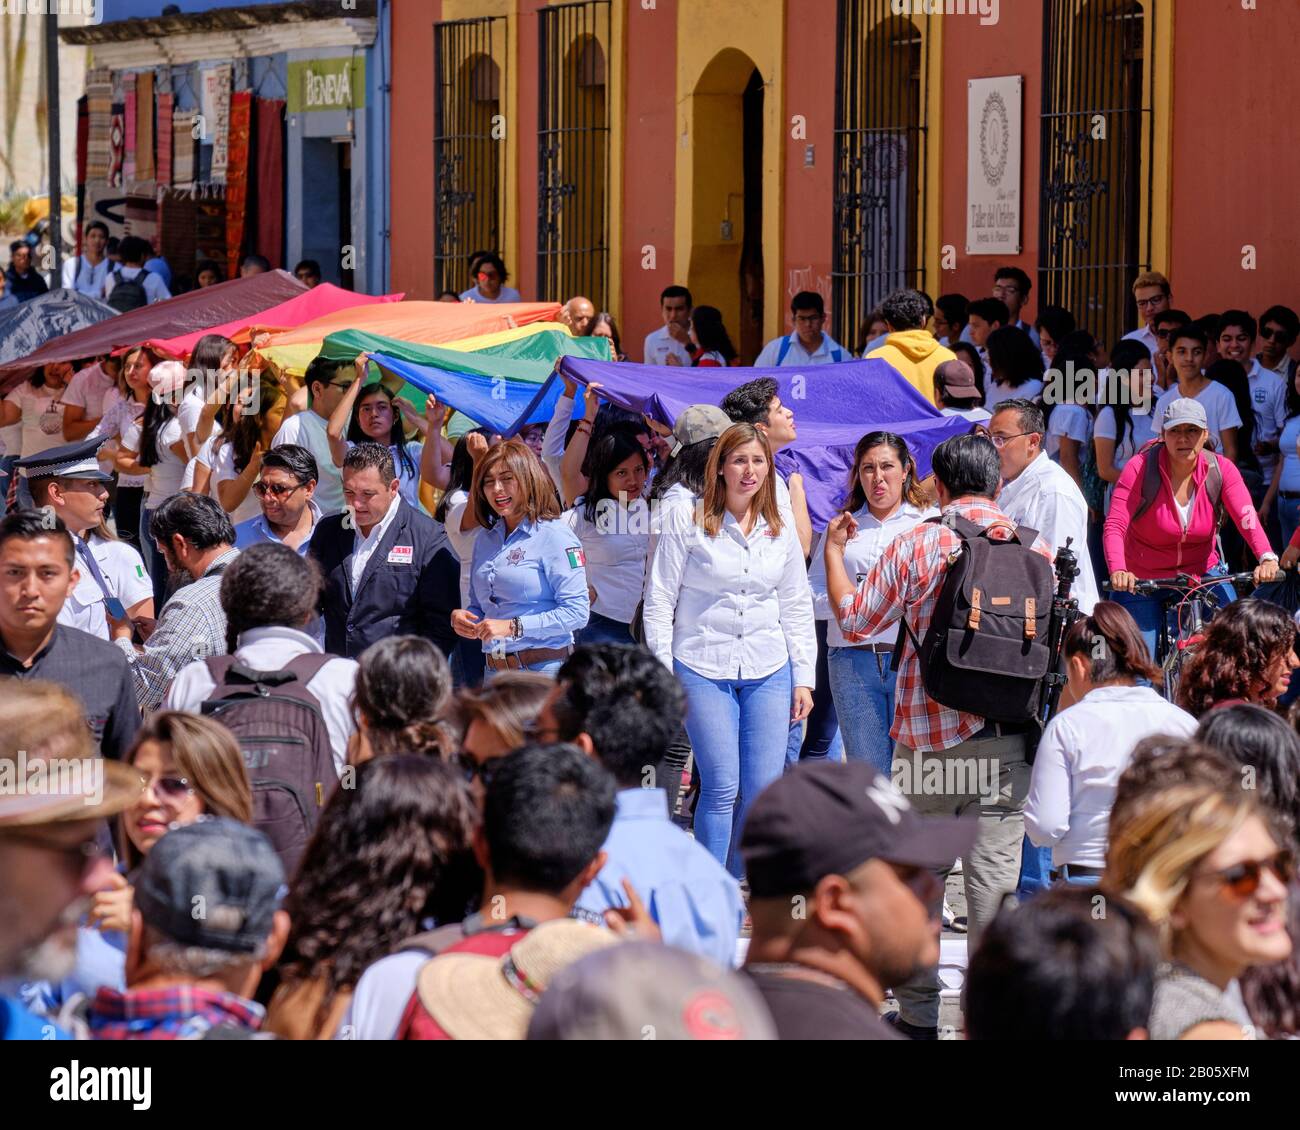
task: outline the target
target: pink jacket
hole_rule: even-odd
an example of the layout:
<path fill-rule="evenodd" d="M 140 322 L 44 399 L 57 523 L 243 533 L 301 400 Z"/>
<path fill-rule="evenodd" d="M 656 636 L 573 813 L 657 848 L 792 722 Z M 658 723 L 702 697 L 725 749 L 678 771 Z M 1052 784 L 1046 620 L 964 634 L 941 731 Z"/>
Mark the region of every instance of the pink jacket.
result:
<path fill-rule="evenodd" d="M 1201 454 L 1193 477 L 1197 487 L 1188 528 L 1184 533 L 1168 473 L 1168 455 L 1162 446 L 1131 457 L 1116 484 L 1104 527 L 1103 546 L 1109 572 L 1129 571 L 1142 580 L 1184 574 L 1203 575 L 1218 562 L 1214 541 L 1214 506 L 1203 486 L 1209 470 L 1206 454 Z M 1237 468 L 1220 455 L 1218 459 L 1222 474 L 1222 501 L 1225 514 L 1233 521 L 1257 558 L 1272 551 L 1267 538 L 1259 524 L 1252 500 Z M 1147 511 L 1136 521 L 1132 518 L 1142 504 L 1142 481 L 1147 459 L 1159 453 L 1162 490 Z"/>

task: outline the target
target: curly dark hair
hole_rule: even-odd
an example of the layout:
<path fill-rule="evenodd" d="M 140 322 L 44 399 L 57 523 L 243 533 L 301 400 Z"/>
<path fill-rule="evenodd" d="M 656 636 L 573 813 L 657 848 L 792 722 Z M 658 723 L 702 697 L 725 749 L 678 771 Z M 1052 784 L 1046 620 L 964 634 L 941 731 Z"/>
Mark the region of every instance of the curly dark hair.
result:
<path fill-rule="evenodd" d="M 446 762 L 421 755 L 399 755 L 371 760 L 357 767 L 353 788 L 336 788 L 306 849 L 285 904 L 292 927 L 278 970 L 284 983 L 320 978 L 326 982 L 315 1024 L 322 1025 L 338 992 L 352 990 L 366 968 L 427 926 L 461 920 L 483 881 L 472 858 L 471 843 L 478 819 L 475 804 L 462 776 Z"/>
<path fill-rule="evenodd" d="M 1290 615 L 1279 606 L 1262 600 L 1244 599 L 1233 602 L 1215 616 L 1184 668 L 1178 691 L 1178 705 L 1199 718 L 1215 703 L 1236 698 L 1268 703 L 1270 691 L 1264 684 L 1270 670 L 1295 644 L 1296 629 Z"/>
<path fill-rule="evenodd" d="M 363 721 L 366 738 L 375 756 L 415 753 L 449 756 L 454 747 L 454 730 L 441 718 L 451 698 L 452 680 L 448 663 L 440 650 L 426 639 L 408 634 L 381 639 L 364 650 L 359 658 L 353 701 L 359 728 Z"/>
<path fill-rule="evenodd" d="M 220 601 L 226 617 L 226 649 L 231 654 L 237 649 L 239 636 L 250 629 L 268 626 L 304 627 L 314 613 L 323 583 L 323 572 L 313 557 L 300 557 L 296 551 L 280 543 L 263 542 L 253 545 L 239 555 L 224 571 L 220 585 Z"/>

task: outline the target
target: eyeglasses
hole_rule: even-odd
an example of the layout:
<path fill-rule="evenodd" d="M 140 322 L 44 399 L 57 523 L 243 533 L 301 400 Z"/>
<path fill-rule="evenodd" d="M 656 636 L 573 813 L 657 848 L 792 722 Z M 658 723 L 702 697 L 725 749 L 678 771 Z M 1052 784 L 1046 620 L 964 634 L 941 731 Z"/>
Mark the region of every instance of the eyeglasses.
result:
<path fill-rule="evenodd" d="M 1224 870 L 1194 877 L 1215 879 L 1236 898 L 1245 899 L 1255 894 L 1259 889 L 1264 871 L 1268 870 L 1284 885 L 1289 885 L 1295 874 L 1295 859 L 1290 851 L 1282 851 L 1268 859 L 1243 862 Z"/>
<path fill-rule="evenodd" d="M 286 497 L 300 489 L 307 484 L 297 484 L 291 487 L 282 484 L 259 481 L 254 483 L 252 488 L 259 497 L 263 497 L 269 494 L 273 497 L 278 499 Z"/>
<path fill-rule="evenodd" d="M 1286 342 L 1290 340 L 1290 334 L 1284 329 L 1280 327 L 1264 327 L 1259 332 L 1259 336 L 1264 340 Z"/>
<path fill-rule="evenodd" d="M 351 381 L 345 381 L 341 382 L 337 381 L 332 381 L 328 383 L 330 387 L 345 390 L 351 387 Z"/>
<path fill-rule="evenodd" d="M 1157 305 L 1167 300 L 1169 296 L 1163 295 L 1154 297 L 1137 299 L 1136 304 L 1139 308 L 1143 308 Z"/>
<path fill-rule="evenodd" d="M 107 854 L 105 849 L 97 838 L 93 837 L 71 844 L 62 844 L 51 842 L 37 835 L 6 829 L 0 836 L 5 840 L 19 842 L 60 856 L 80 874 L 84 874 L 95 862 Z"/>
<path fill-rule="evenodd" d="M 502 759 L 495 758 L 480 762 L 471 754 L 463 750 L 455 755 L 454 762 L 455 767 L 459 769 L 467 783 L 472 783 L 476 777 L 481 778 L 484 788 L 489 788 Z"/>
<path fill-rule="evenodd" d="M 169 802 L 178 802 L 194 794 L 195 788 L 187 778 L 173 775 L 158 777 L 149 783 L 159 799 Z"/>
<path fill-rule="evenodd" d="M 988 432 L 984 433 L 985 437 L 999 450 L 1005 447 L 1011 440 L 1036 433 L 1027 431 L 1010 435 L 1005 435 L 995 434 Z"/>

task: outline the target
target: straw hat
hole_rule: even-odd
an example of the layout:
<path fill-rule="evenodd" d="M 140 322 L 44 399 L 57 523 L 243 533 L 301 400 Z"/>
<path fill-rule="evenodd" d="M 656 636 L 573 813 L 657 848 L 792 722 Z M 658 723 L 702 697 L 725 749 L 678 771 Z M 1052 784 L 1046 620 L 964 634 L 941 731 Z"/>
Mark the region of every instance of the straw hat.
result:
<path fill-rule="evenodd" d="M 446 953 L 426 963 L 418 977 L 417 990 L 421 1004 L 452 1039 L 524 1039 L 536 1004 L 554 975 L 587 954 L 619 942 L 619 937 L 603 927 L 567 918 L 546 922 L 532 929 L 501 958 L 467 953 Z"/>

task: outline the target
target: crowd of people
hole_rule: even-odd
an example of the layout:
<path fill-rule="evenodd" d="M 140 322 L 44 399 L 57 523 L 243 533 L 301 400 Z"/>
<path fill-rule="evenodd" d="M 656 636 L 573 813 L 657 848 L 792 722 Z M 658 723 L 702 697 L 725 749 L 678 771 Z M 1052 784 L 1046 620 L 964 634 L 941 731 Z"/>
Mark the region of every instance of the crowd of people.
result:
<path fill-rule="evenodd" d="M 550 423 L 514 437 L 452 427 L 448 405 L 393 394 L 369 358 L 312 360 L 301 383 L 208 333 L 184 366 L 144 347 L 40 370 L 2 401 L 9 481 L 0 533 L 0 1033 L 9 1038 L 563 1039 L 576 1038 L 938 1038 L 941 927 L 967 933 L 963 1028 L 969 1039 L 1300 1036 L 1293 853 L 1300 825 L 1300 737 L 1288 706 L 1297 632 L 1279 572 L 1300 559 L 1300 387 L 1293 358 L 1300 320 L 1286 307 L 1195 320 L 1172 308 L 1169 281 L 1147 272 L 1132 287 L 1144 326 L 1109 348 L 1053 306 L 1028 323 L 1029 277 L 1006 267 L 986 298 L 894 291 L 860 328 L 858 354 L 885 362 L 940 412 L 970 424 L 934 448 L 925 474 L 907 437 L 877 429 L 860 436 L 834 520 L 816 529 L 801 476 L 779 474 L 774 457 L 799 437 L 776 370 L 854 360 L 827 332 L 821 295 L 796 294 L 789 327 L 719 403 L 692 404 L 670 426 L 619 408 L 567 376 Z M 739 360 L 719 312 L 672 285 L 643 351 L 646 364 L 726 368 Z M 1143 583 L 1179 575 L 1216 595 L 1208 625 L 1186 634 L 1180 607 Z M 516 302 L 502 258 L 482 252 L 458 301 Z M 562 306 L 572 334 L 606 336 L 623 359 L 615 320 L 578 295 Z M 140 249 L 124 240 L 114 289 L 165 286 Z M 90 230 L 71 280 L 94 286 L 107 250 Z M 1171 637 L 1184 646 L 1173 701 L 1160 664 Z M 960 873 L 967 915 L 954 916 L 944 893 Z M 1060 567 L 1073 603 L 1055 601 Z"/>

